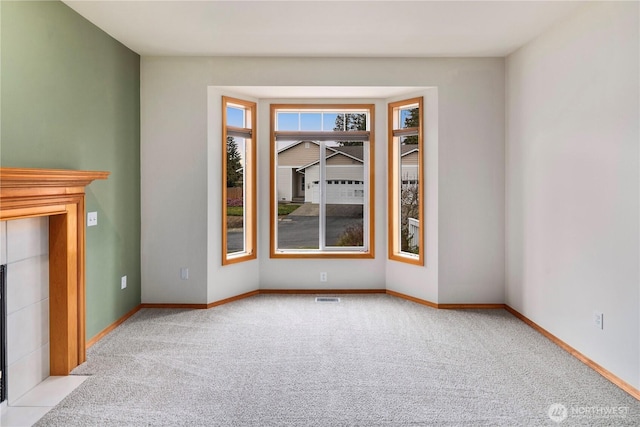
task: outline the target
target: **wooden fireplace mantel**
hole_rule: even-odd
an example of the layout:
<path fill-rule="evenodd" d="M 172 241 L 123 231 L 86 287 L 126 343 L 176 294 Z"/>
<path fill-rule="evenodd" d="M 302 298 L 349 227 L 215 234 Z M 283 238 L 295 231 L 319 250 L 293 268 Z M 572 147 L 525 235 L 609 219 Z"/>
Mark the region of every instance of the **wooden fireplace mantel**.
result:
<path fill-rule="evenodd" d="M 85 348 L 85 187 L 95 180 L 107 178 L 110 173 L 102 171 L 84 171 L 49 169 L 0 168 L 0 221 L 45 216 L 49 216 L 49 281 L 50 327 L 50 375 L 68 375 L 75 367 L 84 362 L 86 357 Z"/>

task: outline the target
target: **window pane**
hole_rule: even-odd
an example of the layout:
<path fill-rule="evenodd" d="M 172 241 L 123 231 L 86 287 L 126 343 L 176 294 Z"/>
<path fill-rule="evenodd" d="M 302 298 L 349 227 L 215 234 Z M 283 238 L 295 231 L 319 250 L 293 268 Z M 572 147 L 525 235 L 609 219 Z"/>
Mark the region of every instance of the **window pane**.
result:
<path fill-rule="evenodd" d="M 400 172 L 401 176 L 400 185 L 400 251 L 415 254 L 420 254 L 419 239 L 420 225 L 419 220 L 420 216 L 419 211 L 420 202 L 419 197 L 419 186 L 420 186 L 418 169 L 419 147 L 417 144 L 407 142 L 411 137 L 403 137 L 399 146 L 400 152 Z"/>
<path fill-rule="evenodd" d="M 360 113 L 350 113 L 346 115 L 346 129 L 344 130 L 351 131 L 362 131 L 367 130 L 366 114 Z"/>
<path fill-rule="evenodd" d="M 343 113 L 337 113 L 335 116 L 334 125 L 332 129 L 336 131 L 344 131 L 346 127 L 345 114 Z"/>
<path fill-rule="evenodd" d="M 369 141 L 361 142 L 369 136 L 365 133 L 357 135 L 357 140 L 336 141 L 332 131 L 357 130 L 367 131 L 369 116 L 373 106 L 361 106 L 358 110 L 349 105 L 342 109 L 335 105 L 309 105 L 307 109 L 296 106 L 272 106 L 272 115 L 277 131 L 289 129 L 289 135 L 277 135 L 273 131 L 272 148 L 272 198 L 271 257 L 310 257 L 314 253 L 324 256 L 368 258 L 372 256 L 372 242 L 369 220 L 369 206 L 373 204 L 370 188 L 374 184 L 368 182 L 368 156 L 374 156 Z M 295 128 L 293 115 L 299 119 L 299 127 Z M 321 135 L 315 136 L 312 132 L 320 131 Z M 310 141 L 304 138 L 317 138 Z M 295 130 L 301 131 L 297 136 Z"/>
<path fill-rule="evenodd" d="M 414 107 L 412 108 L 406 108 L 400 110 L 400 128 L 404 128 L 419 127 L 419 108 Z"/>
<path fill-rule="evenodd" d="M 244 122 L 245 115 L 245 111 L 244 109 L 228 106 L 226 110 L 227 112 L 227 126 L 241 127 L 245 127 L 245 120 Z"/>
<path fill-rule="evenodd" d="M 316 131 L 321 130 L 322 126 L 322 113 L 301 113 L 300 117 L 301 123 L 301 129 L 299 130 L 306 131 Z"/>
<path fill-rule="evenodd" d="M 365 144 L 361 142 L 353 142 L 347 146 L 334 143 L 327 143 L 328 148 L 325 167 L 326 217 L 325 240 L 326 246 L 356 247 L 361 249 L 364 245 L 365 161 Z"/>
<path fill-rule="evenodd" d="M 320 148 L 318 144 L 310 141 L 301 141 L 293 143 L 280 141 L 275 144 L 277 148 L 276 161 L 276 186 L 278 217 L 277 222 L 277 249 L 319 249 L 319 191 L 318 174 L 319 166 L 311 164 L 319 159 Z"/>
<path fill-rule="evenodd" d="M 294 131 L 299 130 L 299 113 L 281 113 L 283 112 L 277 114 L 277 130 L 282 131 Z"/>
<path fill-rule="evenodd" d="M 246 157 L 246 142 L 244 138 L 227 136 L 227 175 L 226 179 L 227 191 L 227 254 L 232 253 L 245 251 L 245 209 L 244 160 Z"/>
<path fill-rule="evenodd" d="M 312 208 L 316 209 L 312 212 L 307 212 L 300 214 L 294 212 L 287 215 L 279 215 L 278 232 L 278 248 L 282 250 L 319 250 L 319 238 L 318 234 L 319 226 L 319 215 L 318 206 L 317 204 Z M 306 207 L 308 211 L 311 207 Z"/>
<path fill-rule="evenodd" d="M 337 118 L 339 114 L 337 113 L 323 113 L 323 126 L 322 130 L 324 131 L 343 130 L 341 126 L 340 129 L 336 129 L 337 123 Z"/>

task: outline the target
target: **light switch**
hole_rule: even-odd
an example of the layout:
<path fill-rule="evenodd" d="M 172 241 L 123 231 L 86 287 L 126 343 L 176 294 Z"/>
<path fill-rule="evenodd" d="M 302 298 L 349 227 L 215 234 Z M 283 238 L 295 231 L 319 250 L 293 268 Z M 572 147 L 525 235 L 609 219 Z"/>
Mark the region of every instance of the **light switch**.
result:
<path fill-rule="evenodd" d="M 87 226 L 96 226 L 98 222 L 97 216 L 97 212 L 89 212 L 87 215 Z"/>

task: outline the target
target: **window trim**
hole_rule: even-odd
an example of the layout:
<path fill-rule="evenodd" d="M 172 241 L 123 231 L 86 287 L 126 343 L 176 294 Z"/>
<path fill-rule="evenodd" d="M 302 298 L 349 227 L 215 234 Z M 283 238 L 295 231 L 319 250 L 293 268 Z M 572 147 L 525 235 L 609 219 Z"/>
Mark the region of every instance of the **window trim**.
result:
<path fill-rule="evenodd" d="M 375 257 L 375 133 L 375 104 L 270 104 L 270 194 L 269 213 L 270 232 L 269 236 L 270 258 L 275 258 L 356 259 L 371 259 Z M 276 159 L 277 152 L 276 143 L 278 136 L 289 136 L 289 131 L 276 131 L 277 111 L 284 110 L 295 111 L 306 110 L 313 112 L 326 110 L 355 111 L 368 111 L 370 127 L 368 142 L 369 147 L 368 168 L 369 191 L 368 204 L 368 225 L 368 249 L 361 251 L 312 251 L 278 250 L 277 245 L 277 205 L 276 174 L 277 170 Z M 335 131 L 313 131 L 316 135 L 324 133 L 333 135 L 332 141 L 345 132 Z M 357 135 L 363 132 L 349 131 L 349 134 Z M 320 164 L 324 163 L 321 155 Z"/>
<path fill-rule="evenodd" d="M 222 198 L 222 265 L 228 265 L 255 259 L 257 258 L 257 188 L 256 184 L 257 144 L 256 140 L 257 130 L 257 103 L 226 96 L 222 96 L 222 138 L 221 142 L 222 152 L 222 172 L 221 176 Z M 244 237 L 244 251 L 227 254 L 227 247 L 228 240 L 227 217 L 227 136 L 241 136 L 250 141 L 250 147 L 246 150 L 247 156 L 245 160 L 243 182 L 244 188 L 243 195 Z M 227 108 L 229 104 L 239 105 L 246 108 L 250 116 L 250 128 L 241 128 L 227 125 Z"/>
<path fill-rule="evenodd" d="M 424 267 L 425 261 L 425 220 L 424 178 L 425 174 L 424 167 L 424 97 L 417 97 L 388 103 L 388 238 L 388 259 Z M 418 237 L 419 247 L 419 254 L 415 255 L 400 250 L 400 240 L 399 183 L 403 179 L 399 175 L 400 161 L 394 138 L 415 134 L 417 129 L 418 139 L 418 149 L 420 154 L 418 158 L 418 191 L 420 232 Z M 395 128 L 396 111 L 405 106 L 408 106 L 418 104 L 419 112 L 419 126 L 415 128 Z"/>

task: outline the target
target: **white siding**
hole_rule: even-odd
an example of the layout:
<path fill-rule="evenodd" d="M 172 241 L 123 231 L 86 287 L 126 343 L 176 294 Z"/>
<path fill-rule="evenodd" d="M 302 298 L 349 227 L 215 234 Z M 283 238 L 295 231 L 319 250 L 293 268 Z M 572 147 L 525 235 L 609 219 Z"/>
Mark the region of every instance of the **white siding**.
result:
<path fill-rule="evenodd" d="M 419 176 L 418 174 L 419 168 L 417 165 L 404 165 L 403 163 L 401 170 L 401 179 L 404 180 L 417 180 Z"/>
<path fill-rule="evenodd" d="M 362 181 L 364 178 L 364 167 L 360 164 L 356 165 L 350 166 L 327 166 L 326 175 L 327 180 L 357 180 Z"/>
<path fill-rule="evenodd" d="M 419 153 L 416 151 L 409 154 L 402 156 L 402 164 L 405 165 L 417 165 L 419 160 Z"/>
<path fill-rule="evenodd" d="M 291 168 L 287 167 L 279 167 L 277 171 L 277 201 L 292 201 L 292 181 L 294 172 Z"/>
<path fill-rule="evenodd" d="M 364 168 L 360 163 L 358 165 L 351 165 L 347 166 L 339 165 L 332 166 L 326 165 L 326 180 L 364 180 Z M 308 184 L 319 180 L 319 165 L 314 165 L 305 169 L 305 179 Z"/>

